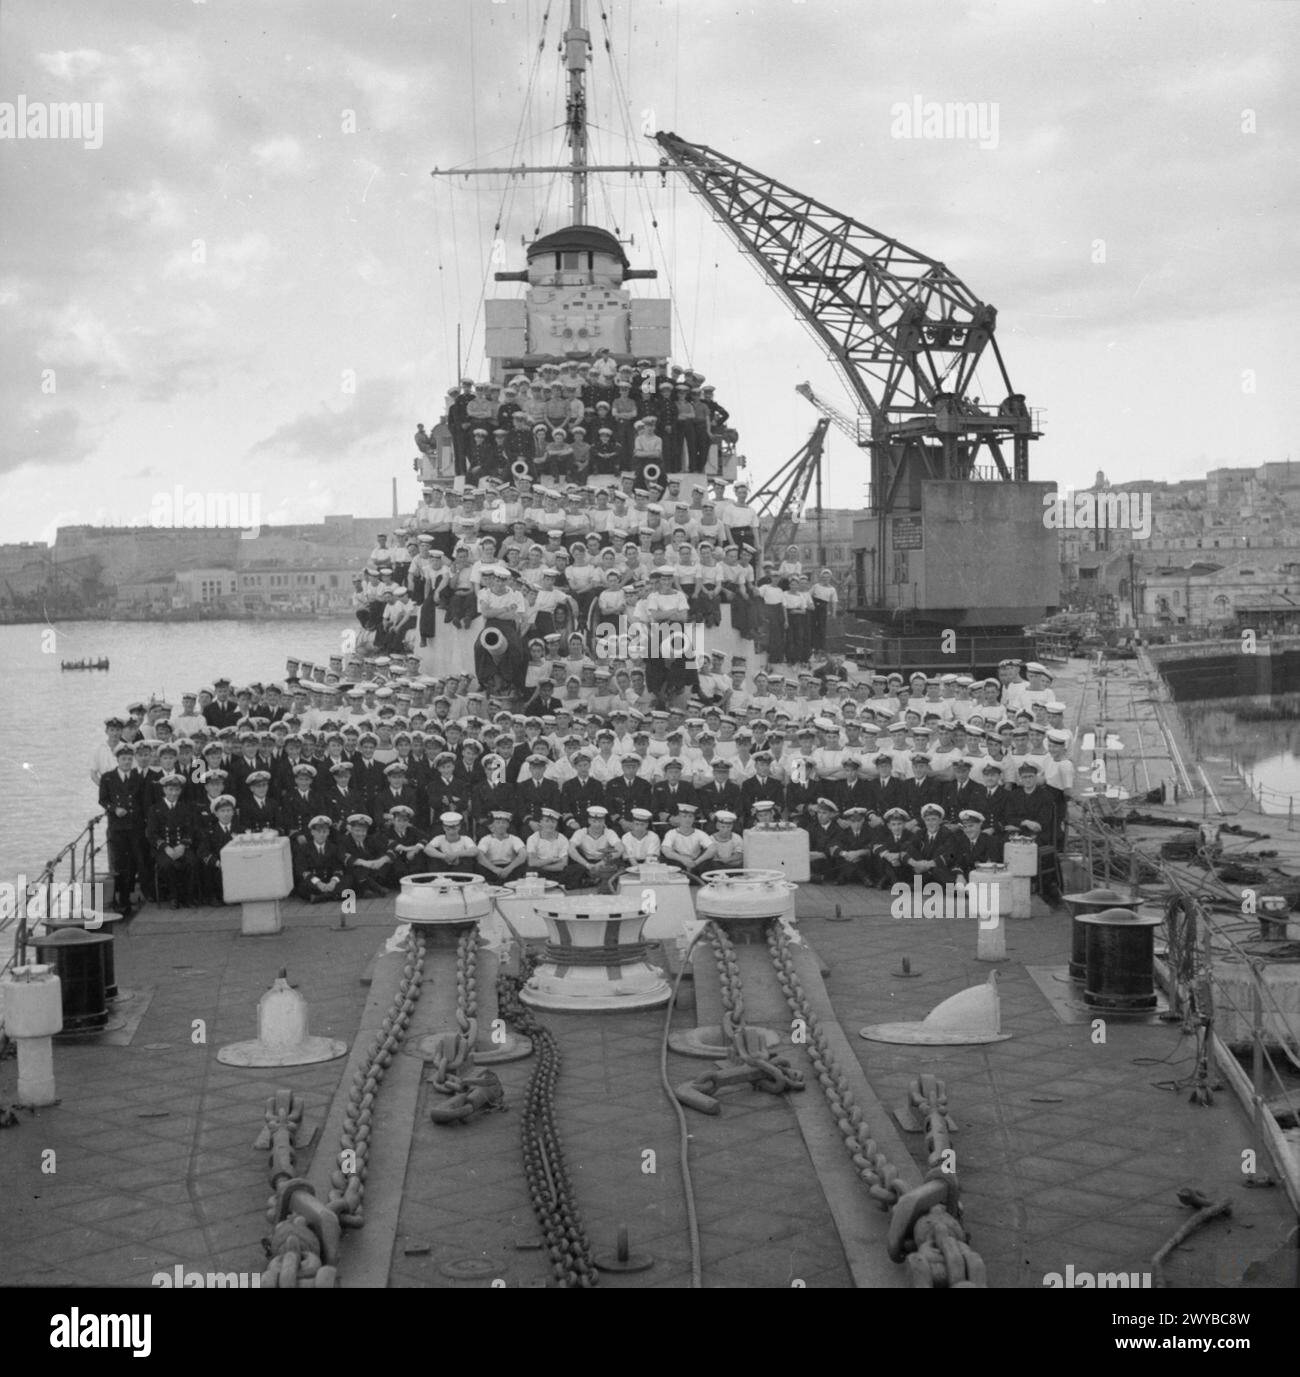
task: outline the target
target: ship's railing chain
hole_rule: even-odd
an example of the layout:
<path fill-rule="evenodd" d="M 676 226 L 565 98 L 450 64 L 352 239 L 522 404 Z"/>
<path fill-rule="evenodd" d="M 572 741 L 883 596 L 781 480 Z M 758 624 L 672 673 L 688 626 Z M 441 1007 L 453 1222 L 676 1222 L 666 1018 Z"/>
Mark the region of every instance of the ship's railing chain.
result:
<path fill-rule="evenodd" d="M 328 1208 L 335 1212 L 344 1228 L 359 1228 L 364 1225 L 363 1202 L 376 1097 L 384 1075 L 403 1042 L 422 986 L 426 952 L 425 934 L 415 926 L 408 937 L 406 960 L 393 1003 L 372 1043 L 364 1065 L 355 1073 L 349 1093 L 339 1144 L 339 1165 L 332 1174 Z"/>
<path fill-rule="evenodd" d="M 957 1175 L 932 1168 L 921 1186 L 906 1192 L 894 1166 L 877 1144 L 798 975 L 786 930 L 778 921 L 768 927 L 767 942 L 780 986 L 792 1013 L 805 1029 L 807 1050 L 853 1165 L 872 1198 L 891 1213 L 888 1244 L 891 1259 L 907 1263 L 914 1287 L 985 1287 L 984 1261 L 970 1248 L 968 1234 L 960 1222 Z"/>
<path fill-rule="evenodd" d="M 441 1125 L 463 1123 L 484 1111 L 505 1109 L 503 1090 L 499 1078 L 489 1070 L 474 1070 L 474 1056 L 478 1035 L 477 951 L 479 938 L 476 927 L 469 927 L 461 934 L 456 951 L 456 1031 L 440 1038 L 431 1059 L 432 1073 L 427 1079 L 437 1092 L 450 1098 L 430 1109 L 431 1121 Z"/>
<path fill-rule="evenodd" d="M 284 1289 L 332 1289 L 336 1284 L 342 1225 L 337 1214 L 317 1199 L 313 1187 L 297 1173 L 296 1150 L 302 1130 L 303 1099 L 291 1090 L 281 1089 L 267 1100 L 263 1128 L 255 1146 L 270 1153 L 270 1176 L 273 1193 L 268 1204 L 268 1218 L 274 1232 L 262 1243 L 269 1262 L 260 1278 L 261 1287 Z"/>
<path fill-rule="evenodd" d="M 594 1287 L 598 1280 L 592 1250 L 568 1174 L 562 1143 L 555 1124 L 554 1106 L 560 1067 L 560 1050 L 555 1036 L 518 998 L 534 961 L 529 960 L 521 976 L 502 975 L 498 985 L 500 1014 L 534 1042 L 537 1058 L 528 1087 L 521 1132 L 525 1174 L 532 1207 L 544 1237 L 554 1279 L 561 1287 L 573 1289 Z"/>

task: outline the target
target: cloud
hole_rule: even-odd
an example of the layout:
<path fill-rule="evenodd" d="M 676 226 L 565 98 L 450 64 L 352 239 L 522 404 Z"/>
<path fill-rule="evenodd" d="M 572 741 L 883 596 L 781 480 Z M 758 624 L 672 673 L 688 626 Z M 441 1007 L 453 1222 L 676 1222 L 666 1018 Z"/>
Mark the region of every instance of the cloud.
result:
<path fill-rule="evenodd" d="M 307 172 L 310 165 L 301 144 L 292 136 L 282 135 L 252 146 L 252 156 L 257 165 L 275 175 L 298 176 Z"/>
<path fill-rule="evenodd" d="M 392 379 L 380 378 L 360 383 L 355 397 L 339 409 L 323 406 L 311 412 L 304 412 L 252 446 L 249 455 L 273 451 L 285 456 L 309 458 L 319 463 L 345 459 L 351 451 L 369 441 L 390 437 L 411 428 L 406 406 L 399 398 L 397 385 Z"/>
<path fill-rule="evenodd" d="M 36 60 L 45 71 L 61 80 L 68 81 L 80 80 L 101 70 L 105 64 L 105 55 L 96 49 L 78 49 L 70 51 L 58 51 L 38 54 Z"/>
<path fill-rule="evenodd" d="M 53 464 L 68 465 L 77 463 L 92 453 L 96 442 L 84 432 L 81 416 L 70 406 L 50 407 L 29 403 L 7 412 L 9 417 L 0 446 L 0 472 L 7 472 L 27 464 L 46 465 Z"/>
<path fill-rule="evenodd" d="M 413 79 L 392 67 L 353 57 L 346 63 L 345 76 L 367 97 L 361 127 L 367 123 L 373 128 L 383 132 L 404 127 L 411 119 Z"/>
<path fill-rule="evenodd" d="M 145 189 L 123 191 L 112 199 L 112 204 L 118 215 L 130 222 L 144 225 L 153 229 L 174 229 L 184 221 L 180 194 L 155 180 Z"/>
<path fill-rule="evenodd" d="M 211 285 L 230 291 L 249 288 L 252 281 L 279 254 L 266 234 L 251 231 L 238 239 L 211 243 L 199 238 L 188 249 L 178 250 L 169 257 L 163 268 L 164 277 L 183 279 L 195 284 Z"/>

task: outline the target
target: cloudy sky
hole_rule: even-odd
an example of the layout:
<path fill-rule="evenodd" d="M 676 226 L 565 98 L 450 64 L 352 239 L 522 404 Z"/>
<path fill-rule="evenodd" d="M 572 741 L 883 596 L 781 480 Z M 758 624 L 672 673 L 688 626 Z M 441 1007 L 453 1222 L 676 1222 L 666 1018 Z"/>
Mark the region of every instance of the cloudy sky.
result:
<path fill-rule="evenodd" d="M 271 521 L 386 512 L 394 476 L 409 507 L 413 423 L 433 420 L 457 366 L 457 323 L 472 372 L 482 371 L 482 289 L 494 267 L 521 267 L 520 240 L 561 223 L 561 190 L 545 181 L 433 181 L 431 167 L 559 158 L 556 41 L 568 4 L 552 0 L 548 43 L 527 110 L 524 99 L 545 0 L 6 0 L 0 14 L 0 102 L 102 104 L 102 143 L 0 138 L 0 416 L 0 540 L 50 539 L 58 523 L 144 519 L 160 490 L 252 492 Z M 642 125 L 711 145 L 945 262 L 999 312 L 999 338 L 1015 387 L 1044 412 L 1047 436 L 1034 448 L 1030 476 L 1082 486 L 1101 468 L 1112 478 L 1197 476 L 1212 466 L 1300 457 L 1283 403 L 1296 375 L 1297 102 L 1286 93 L 1297 55 L 1300 5 L 1284 0 L 839 0 L 621 0 L 603 5 L 620 55 L 624 100 L 609 79 L 598 0 L 591 0 L 598 158 L 656 158 Z M 792 388 L 805 378 L 843 407 L 848 397 L 816 345 L 689 195 L 653 180 L 597 190 L 594 220 L 619 228 L 634 264 L 661 269 L 638 293 L 676 298 L 677 354 L 715 381 L 760 478 L 799 448 L 816 416 Z M 901 138 L 895 107 L 918 100 L 978 102 L 997 123 L 995 140 Z M 861 502 L 866 457 L 834 439 L 828 505 Z"/>

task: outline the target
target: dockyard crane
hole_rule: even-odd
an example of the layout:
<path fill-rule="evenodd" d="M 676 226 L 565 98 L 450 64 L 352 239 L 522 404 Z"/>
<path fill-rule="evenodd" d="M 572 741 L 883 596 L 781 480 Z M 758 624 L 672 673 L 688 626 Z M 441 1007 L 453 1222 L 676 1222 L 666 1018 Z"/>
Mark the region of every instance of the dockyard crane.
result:
<path fill-rule="evenodd" d="M 795 391 L 806 399 L 856 444 L 860 446 L 866 444 L 869 437 L 869 424 L 864 424 L 864 419 L 861 414 L 855 419 L 850 417 L 814 392 L 809 382 L 805 382 L 796 386 Z"/>
<path fill-rule="evenodd" d="M 815 484 L 814 520 L 817 532 L 817 558 L 823 564 L 826 558 L 823 534 L 821 467 L 825 439 L 831 421 L 823 417 L 817 422 L 809 439 L 772 477 L 750 496 L 750 502 L 759 514 L 770 521 L 763 544 L 762 555 L 777 561 L 784 547 L 793 541 L 799 527 L 810 487 Z"/>
<path fill-rule="evenodd" d="M 679 173 L 719 223 L 826 350 L 869 424 L 856 440 L 870 455 L 870 508 L 880 521 L 878 587 L 884 582 L 884 523 L 896 508 L 917 509 L 921 479 L 1028 481 L 1028 442 L 1039 437 L 1036 418 L 1012 386 L 996 338 L 997 309 L 979 299 L 946 265 L 732 158 L 669 132 L 654 135 L 663 153 L 661 169 Z M 971 395 L 979 363 L 989 354 L 1006 396 L 996 407 L 986 407 Z M 980 465 L 985 449 L 992 464 Z"/>

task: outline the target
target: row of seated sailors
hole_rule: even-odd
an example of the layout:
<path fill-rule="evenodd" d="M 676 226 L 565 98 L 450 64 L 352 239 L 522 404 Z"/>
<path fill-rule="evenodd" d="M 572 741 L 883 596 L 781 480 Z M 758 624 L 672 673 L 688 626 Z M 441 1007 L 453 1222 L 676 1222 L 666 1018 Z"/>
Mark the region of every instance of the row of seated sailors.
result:
<path fill-rule="evenodd" d="M 459 471 L 463 471 L 476 438 L 500 432 L 507 435 L 539 425 L 550 431 L 583 427 L 594 438 L 603 427 L 621 440 L 637 431 L 648 431 L 663 444 L 666 451 L 679 454 L 693 468 L 714 440 L 736 438 L 728 424 L 730 415 L 716 400 L 712 384 L 691 382 L 683 375 L 652 376 L 630 371 L 621 378 L 594 378 L 577 374 L 547 376 L 518 374 L 503 385 L 471 382 L 449 391 L 443 421 L 451 436 Z M 422 453 L 430 453 L 433 447 L 422 426 L 417 428 L 416 443 Z"/>
<path fill-rule="evenodd" d="M 566 549 L 573 539 L 597 535 L 602 545 L 640 538 L 644 531 L 669 537 L 677 530 L 694 545 L 707 538 L 718 549 L 730 543 L 752 545 L 759 516 L 748 500 L 748 485 L 737 482 L 734 501 L 725 497 L 725 487 L 719 485 L 711 496 L 697 489 L 694 500 L 683 497 L 677 480 L 651 484 L 628 472 L 620 485 L 535 487 L 526 477 L 508 485 L 488 484 L 466 489 L 427 487 L 409 522 L 393 533 L 404 541 L 421 534 L 433 534 L 436 546 L 447 552 L 446 538 L 471 539 L 481 533 L 545 544 L 551 530 L 559 530 Z M 380 533 L 369 558 L 372 565 L 401 552 L 388 547 L 388 533 Z M 787 572 L 801 571 L 797 547 L 789 547 L 795 562 Z"/>
<path fill-rule="evenodd" d="M 415 551 L 391 565 L 368 563 L 363 570 L 363 588 L 372 589 L 396 585 L 414 594 L 438 588 L 449 582 L 466 591 L 477 591 L 494 567 L 503 566 L 524 585 L 538 591 L 549 585 L 588 600 L 610 589 L 647 585 L 661 569 L 676 587 L 703 585 L 721 593 L 753 592 L 757 581 L 771 582 L 775 572 L 762 575 L 755 572 L 752 549 L 729 545 L 719 550 L 706 541 L 697 546 L 687 541 L 653 544 L 648 550 L 630 541 L 622 552 L 608 545 L 595 554 L 583 541 L 564 546 L 560 532 L 548 533 L 547 544 L 522 540 L 501 542 L 501 554 L 493 537 L 457 545 L 450 561 L 432 543 L 432 537 L 420 537 Z M 809 588 L 812 577 L 798 570 L 780 577 Z M 835 592 L 833 583 L 821 591 L 828 599 Z M 827 569 L 818 578 L 829 583 Z"/>
<path fill-rule="evenodd" d="M 670 730 L 688 730 L 692 742 L 704 726 L 725 739 L 751 717 L 754 732 L 811 721 L 813 734 L 833 729 L 846 735 L 846 744 L 873 743 L 882 733 L 897 737 L 896 751 L 928 744 L 936 732 L 938 747 L 981 752 L 989 738 L 1056 732 L 1068 748 L 1074 735 L 1064 726 L 1065 704 L 1038 699 L 1018 710 L 996 703 L 996 685 L 985 685 L 985 701 L 967 713 L 962 697 L 932 699 L 933 684 L 914 706 L 899 707 L 908 690 L 883 698 L 864 698 L 867 686 L 818 677 L 808 670 L 786 676 L 757 671 L 750 686 L 743 657 L 735 656 L 729 670 L 724 652 L 700 655 L 695 695 L 689 705 L 656 709 L 640 667 L 615 660 L 602 665 L 587 656 L 585 639 L 576 634 L 567 639 L 567 659 L 560 659 L 561 636 L 554 634 L 533 641 L 539 689 L 520 711 L 500 710 L 491 719 L 493 727 L 512 724 L 521 738 L 534 717 L 549 729 L 562 718 L 564 735 L 571 725 L 606 717 L 620 739 L 643 723 L 660 743 Z M 270 686 L 271 703 L 254 705 L 248 689 L 236 700 L 202 702 L 211 690 L 184 694 L 181 714 L 172 722 L 170 705 L 134 703 L 127 719 L 114 715 L 104 721 L 109 748 L 124 740 L 163 740 L 219 733 L 224 741 L 250 730 L 264 738 L 272 727 L 286 734 L 328 728 L 372 729 L 386 720 L 388 727 L 441 729 L 469 719 L 486 721 L 488 697 L 464 675 L 416 682 L 315 685 L 310 694 L 298 683 L 289 692 Z M 572 700 L 555 698 L 546 685 L 572 681 L 579 691 Z M 612 684 L 600 687 L 605 674 L 612 674 Z M 111 752 L 100 770 L 114 766 Z"/>
<path fill-rule="evenodd" d="M 419 828 L 401 804 L 377 829 L 372 815 L 360 811 L 340 820 L 320 813 L 310 820 L 307 837 L 294 850 L 295 891 L 310 903 L 332 899 L 349 889 L 360 897 L 383 894 L 414 873 L 479 873 L 491 882 L 506 883 L 526 876 L 554 880 L 569 890 L 588 888 L 609 880 L 628 866 L 659 863 L 701 876 L 744 867 L 745 846 L 734 811 L 718 810 L 702 828 L 697 807 L 683 803 L 663 828 L 654 828 L 650 809 L 635 807 L 619 832 L 610 827 L 608 809 L 594 803 L 564 832 L 560 811 L 545 806 L 525 835 L 507 809 L 490 810 L 481 826 L 467 828 L 466 815 L 452 810 L 439 815 L 433 828 Z M 1026 818 L 996 834 L 978 809 L 963 809 L 957 824 L 948 826 L 937 807 L 927 806 L 918 824 L 896 808 L 881 818 L 868 818 L 865 809 L 852 805 L 843 815 L 824 799 L 806 821 L 813 881 L 890 885 L 917 877 L 946 884 L 973 875 L 979 865 L 1000 862 L 1004 839 L 1021 835 L 1037 841 L 1042 829 L 1036 818 Z M 204 850 L 218 855 L 236 832 L 223 820 Z M 760 807 L 757 830 L 772 828 L 773 807 Z M 217 810 L 221 820 L 232 816 L 232 801 L 224 798 Z"/>
<path fill-rule="evenodd" d="M 821 674 L 810 669 L 788 674 L 759 668 L 750 678 L 746 658 L 716 651 L 701 659 L 697 677 L 698 712 L 675 708 L 661 719 L 646 716 L 656 706 L 638 665 L 619 666 L 615 673 L 616 691 L 607 711 L 592 706 L 591 693 L 601 663 L 591 658 L 586 639 L 576 632 L 565 643 L 557 633 L 543 638 L 542 659 L 552 668 L 554 684 L 576 675 L 584 692 L 580 702 L 559 705 L 566 721 L 576 712 L 621 716 L 625 725 L 648 720 L 682 728 L 695 716 L 719 729 L 723 714 L 745 713 L 774 716 L 789 723 L 823 715 L 885 724 L 897 719 L 910 727 L 941 720 L 993 728 L 1008 712 L 999 701 L 999 682 L 945 674 L 927 683 L 919 674 L 908 684 L 898 674 L 855 682 L 835 677 L 828 660 Z M 227 732 L 248 727 L 263 731 L 282 721 L 291 732 L 316 730 L 331 722 L 373 727 L 378 717 L 401 718 L 403 728 L 485 715 L 488 698 L 468 673 L 437 679 L 420 676 L 418 658 L 380 656 L 364 668 L 376 677 L 356 682 L 255 683 L 232 693 L 229 679 L 182 694 L 179 712 L 164 701 L 130 703 L 126 714 L 104 719 L 110 747 L 121 740 L 197 737 L 205 730 Z M 1031 701 L 1032 720 L 1062 727 L 1066 705 L 1050 698 Z M 520 727 L 529 715 L 545 716 L 545 707 L 533 711 L 496 713 L 494 724 L 510 718 Z M 1004 688 L 1008 703 L 1021 702 L 1012 683 Z M 111 755 L 100 769 L 113 767 Z"/>
<path fill-rule="evenodd" d="M 419 829 L 400 805 L 377 832 L 370 814 L 351 814 L 341 825 L 323 814 L 311 820 L 308 839 L 294 850 L 295 893 L 310 902 L 328 901 L 350 887 L 360 898 L 397 888 L 405 875 L 435 873 L 480 874 L 495 884 L 530 877 L 558 882 L 568 891 L 590 888 L 610 880 L 630 866 L 648 863 L 667 864 L 699 875 L 742 867 L 744 850 L 735 815 L 724 811 L 714 819 L 711 833 L 696 826 L 695 809 L 684 805 L 662 836 L 651 829 L 649 811 L 637 808 L 622 833 L 611 829 L 605 807 L 593 804 L 569 834 L 561 832 L 559 811 L 544 807 L 525 838 L 515 830 L 511 814 L 504 808 L 490 812 L 477 838 L 465 830 L 466 817 L 453 810 L 440 815 L 433 830 Z"/>
<path fill-rule="evenodd" d="M 920 707 L 907 706 L 909 694 L 899 675 L 876 675 L 870 684 L 831 677 L 831 661 L 821 677 L 808 670 L 786 676 L 759 670 L 749 681 L 743 659 L 716 652 L 700 661 L 696 701 L 667 710 L 653 707 L 641 667 L 618 667 L 609 711 L 596 714 L 590 692 L 569 703 L 539 692 L 521 712 L 499 711 L 487 722 L 488 699 L 467 674 L 440 679 L 384 677 L 406 664 L 380 657 L 371 667 L 378 678 L 361 683 L 252 685 L 233 692 L 228 678 L 182 695 L 181 711 L 173 722 L 171 704 L 132 702 L 125 717 L 114 715 L 104 721 L 107 741 L 96 748 L 92 775 L 114 768 L 118 743 L 164 744 L 174 733 L 188 750 L 200 740 L 222 758 L 238 753 L 239 741 L 251 730 L 254 742 L 278 754 L 289 736 L 338 729 L 353 740 L 376 724 L 382 734 L 428 727 L 432 733 L 463 735 L 465 727 L 512 731 L 518 744 L 549 733 L 552 739 L 569 735 L 572 726 L 589 737 L 608 722 L 614 748 L 636 742 L 633 733 L 646 724 L 649 756 L 668 754 L 670 732 L 685 729 L 692 748 L 704 728 L 723 741 L 722 754 L 730 754 L 729 737 L 757 749 L 769 732 L 812 718 L 815 726 L 800 728 L 811 737 L 833 731 L 851 748 L 874 746 L 883 731 L 892 737 L 895 755 L 929 742 L 935 731 L 939 750 L 949 742 L 974 755 L 1005 741 L 1056 732 L 1068 747 L 1072 735 L 1063 725 L 1065 704 L 1040 696 L 1017 711 L 1023 680 L 1002 684 L 1006 705 L 998 704 L 999 681 L 984 681 L 977 711 L 965 712 L 972 686 L 968 676 L 912 677 Z M 583 690 L 592 684 L 596 666 L 584 655 L 578 660 L 553 662 L 578 672 Z M 559 649 L 559 637 L 548 637 L 540 649 L 544 657 Z M 387 764 L 391 742 L 383 739 L 378 757 Z M 584 642 L 570 639 L 570 653 L 582 656 Z"/>
<path fill-rule="evenodd" d="M 529 425 L 523 416 L 516 414 L 512 428 L 499 427 L 490 433 L 481 427 L 472 431 L 456 457 L 455 473 L 473 483 L 522 474 L 537 479 L 543 477 L 582 481 L 593 476 L 616 476 L 628 470 L 643 478 L 650 467 L 693 473 L 705 473 L 718 438 L 703 428 L 688 429 L 680 422 L 675 430 L 647 417 L 623 426 L 602 425 L 600 416 L 591 417 L 590 427 L 579 422 L 570 428 Z"/>
<path fill-rule="evenodd" d="M 537 419 L 561 423 L 574 412 L 574 402 L 593 409 L 603 402 L 616 409 L 619 416 L 651 414 L 671 392 L 674 402 L 681 396 L 703 400 L 715 424 L 725 424 L 730 414 L 716 400 L 716 387 L 702 375 L 666 361 L 643 360 L 634 365 L 615 365 L 612 373 L 604 359 L 594 366 L 580 362 L 516 369 L 500 383 L 464 378 L 446 393 L 447 413 L 458 424 L 467 420 L 472 424 L 504 418 L 521 409 Z M 629 397 L 636 413 L 618 399 Z"/>
<path fill-rule="evenodd" d="M 655 622 L 719 627 L 723 605 L 732 607 L 732 628 L 745 639 L 755 638 L 760 612 L 777 611 L 790 648 L 781 658 L 799 662 L 825 645 L 825 625 L 838 597 L 832 583 L 818 585 L 827 596 L 819 597 L 805 574 L 775 583 L 767 579 L 754 588 L 752 571 L 745 565 L 720 563 L 707 557 L 700 563 L 660 564 L 644 571 L 644 578 L 629 570 L 608 569 L 602 582 L 584 577 L 569 581 L 568 573 L 587 574 L 586 568 L 514 567 L 484 560 L 471 565 L 468 551 L 460 551 L 454 563 L 446 566 L 438 557 L 411 566 L 406 587 L 369 573 L 354 591 L 353 604 L 359 622 L 368 629 L 399 625 L 418 610 L 422 643 L 434 638 L 439 610 L 445 622 L 467 630 L 486 607 L 490 616 L 500 616 L 500 596 L 512 590 L 523 598 L 513 614 L 520 634 L 543 637 L 583 627 L 584 659 L 595 649 L 596 630 L 604 623 L 614 628 L 619 619 L 648 628 Z M 797 635 L 799 619 L 817 618 L 818 634 Z"/>
<path fill-rule="evenodd" d="M 428 731 L 381 719 L 373 732 L 368 719 L 317 732 L 294 734 L 284 722 L 262 731 L 228 728 L 200 746 L 191 739 L 119 742 L 108 753 L 116 765 L 146 784 L 175 769 L 198 783 L 206 772 L 221 771 L 239 788 L 254 772 L 268 772 L 275 794 L 287 790 L 299 765 L 317 772 L 345 764 L 367 788 L 381 788 L 385 772 L 399 767 L 417 784 L 439 767 L 470 776 L 499 764 L 507 782 L 526 780 L 528 767 L 539 761 L 546 778 L 562 783 L 586 766 L 602 784 L 629 771 L 654 784 L 674 762 L 692 784 L 710 780 L 716 765 L 725 764 L 736 781 L 771 772 L 780 780 L 910 779 L 955 779 L 963 762 L 978 781 L 994 766 L 1007 784 L 1017 783 L 1022 766 L 1031 765 L 1054 787 L 1073 787 L 1068 731 L 1009 722 L 986 738 L 982 728 L 943 723 L 911 728 L 895 723 L 889 732 L 852 720 L 842 725 L 823 717 L 802 728 L 756 719 L 748 726 L 730 714 L 685 719 L 684 729 L 669 730 L 670 714 L 651 713 L 652 731 L 633 727 L 626 712 L 616 711 L 608 727 L 564 711 L 540 717 L 501 713 L 493 724 L 479 718 L 430 723 Z"/>
<path fill-rule="evenodd" d="M 977 807 L 999 825 L 1032 799 L 1029 817 L 1052 808 L 1059 824 L 1072 789 L 1072 775 L 1048 776 L 1031 761 L 1022 762 L 1011 785 L 1001 762 L 987 761 L 977 773 L 971 760 L 957 761 L 949 779 L 940 778 L 923 765 L 908 779 L 893 776 L 884 757 L 874 778 L 864 778 L 852 757 L 835 778 L 799 768 L 799 757 L 779 776 L 767 751 L 760 753 L 751 775 L 739 772 L 737 761 L 718 758 L 690 767 L 680 756 L 665 757 L 649 775 L 639 754 L 623 756 L 618 773 L 603 779 L 592 773 L 593 753 L 576 749 L 561 758 L 570 772 L 561 779 L 547 772 L 555 762 L 539 752 L 526 757 L 518 778 L 504 756 L 493 753 L 479 760 L 476 742 L 459 758 L 451 751 L 440 751 L 431 759 L 409 757 L 381 766 L 371 758 L 324 758 L 318 765 L 300 761 L 281 770 L 236 768 L 249 763 L 238 757 L 228 769 L 217 767 L 134 776 L 128 781 L 136 823 L 154 811 L 173 780 L 180 780 L 180 801 L 205 813 L 223 796 L 233 797 L 243 823 L 301 838 L 312 815 L 322 811 L 338 819 L 360 810 L 386 817 L 397 805 L 408 806 L 422 826 L 449 809 L 482 820 L 491 808 L 508 808 L 518 825 L 545 807 L 557 807 L 566 819 L 578 818 L 591 803 L 608 807 L 616 826 L 635 807 L 648 807 L 661 824 L 671 818 L 683 802 L 699 807 L 706 818 L 723 808 L 751 823 L 758 803 L 773 802 L 785 817 L 803 818 L 820 801 L 842 810 L 862 805 L 873 819 L 898 806 L 919 822 L 923 806 L 937 803 L 952 821 L 963 808 Z M 125 803 L 121 777 L 115 772 L 101 783 L 101 802 L 108 811 Z"/>

